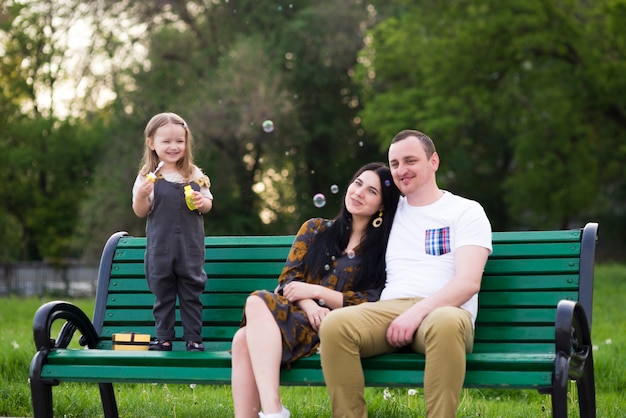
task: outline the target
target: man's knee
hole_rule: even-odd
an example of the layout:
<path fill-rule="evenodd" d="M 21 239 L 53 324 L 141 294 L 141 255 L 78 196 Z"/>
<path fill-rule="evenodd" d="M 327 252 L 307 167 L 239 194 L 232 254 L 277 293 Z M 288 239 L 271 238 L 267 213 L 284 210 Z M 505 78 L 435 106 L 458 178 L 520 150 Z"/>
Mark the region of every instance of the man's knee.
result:
<path fill-rule="evenodd" d="M 423 343 L 427 346 L 433 343 L 444 346 L 449 344 L 454 345 L 464 345 L 467 352 L 471 351 L 473 340 L 473 329 L 471 321 L 471 315 L 466 311 L 460 308 L 452 307 L 441 307 L 431 312 L 422 323 L 421 328 L 417 333 L 422 333 Z M 422 350 L 427 349 L 424 346 Z"/>
<path fill-rule="evenodd" d="M 439 329 L 444 329 L 461 330 L 465 329 L 468 323 L 469 313 L 466 311 L 460 308 L 448 306 L 444 306 L 436 309 L 430 313 L 425 321 L 428 325 L 437 327 Z"/>

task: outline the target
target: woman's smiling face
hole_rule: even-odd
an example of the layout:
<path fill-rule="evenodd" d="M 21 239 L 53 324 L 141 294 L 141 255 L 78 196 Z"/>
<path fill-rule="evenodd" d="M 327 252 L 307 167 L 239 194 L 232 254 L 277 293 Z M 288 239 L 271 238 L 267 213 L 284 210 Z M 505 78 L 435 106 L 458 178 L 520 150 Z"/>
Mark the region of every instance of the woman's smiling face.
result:
<path fill-rule="evenodd" d="M 348 187 L 345 198 L 345 204 L 348 211 L 354 216 L 361 216 L 369 218 L 381 209 L 382 205 L 382 195 L 380 179 L 378 175 L 374 171 L 368 170 L 360 174 Z"/>

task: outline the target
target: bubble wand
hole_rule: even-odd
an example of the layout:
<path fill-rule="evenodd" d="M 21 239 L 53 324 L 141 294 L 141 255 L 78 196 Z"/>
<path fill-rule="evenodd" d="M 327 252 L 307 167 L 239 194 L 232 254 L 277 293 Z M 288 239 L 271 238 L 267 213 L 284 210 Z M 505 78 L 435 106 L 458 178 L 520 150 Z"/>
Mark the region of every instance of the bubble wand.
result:
<path fill-rule="evenodd" d="M 152 171 L 146 175 L 147 180 L 151 181 L 153 183 L 157 180 L 156 174 L 164 164 L 164 161 L 160 161 L 157 166 L 153 173 Z"/>

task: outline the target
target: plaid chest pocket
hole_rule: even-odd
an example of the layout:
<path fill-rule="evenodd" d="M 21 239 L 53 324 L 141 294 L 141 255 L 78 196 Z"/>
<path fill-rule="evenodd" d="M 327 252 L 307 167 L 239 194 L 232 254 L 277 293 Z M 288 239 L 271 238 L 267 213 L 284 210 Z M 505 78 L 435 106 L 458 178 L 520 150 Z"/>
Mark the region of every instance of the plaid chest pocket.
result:
<path fill-rule="evenodd" d="M 450 227 L 442 227 L 444 228 L 430 229 L 426 230 L 425 245 L 426 253 L 430 255 L 438 256 L 446 254 L 451 252 L 450 235 Z"/>

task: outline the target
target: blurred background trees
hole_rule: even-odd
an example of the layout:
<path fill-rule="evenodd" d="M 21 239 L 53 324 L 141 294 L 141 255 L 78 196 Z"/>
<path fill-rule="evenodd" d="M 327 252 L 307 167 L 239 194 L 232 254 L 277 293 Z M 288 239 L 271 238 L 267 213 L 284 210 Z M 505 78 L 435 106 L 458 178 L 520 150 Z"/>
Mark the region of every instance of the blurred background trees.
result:
<path fill-rule="evenodd" d="M 145 220 L 136 218 L 130 209 L 131 190 L 143 149 L 143 129 L 150 116 L 167 110 L 185 117 L 195 137 L 195 161 L 210 175 L 216 204 L 205 220 L 207 234 L 293 234 L 307 217 L 335 215 L 351 173 L 368 161 L 385 161 L 388 142 L 400 130 L 411 127 L 428 133 L 435 141 L 442 160 L 440 186 L 483 203 L 495 230 L 578 227 L 591 220 L 601 222 L 601 256 L 615 259 L 625 250 L 626 204 L 626 0 L 572 1 L 526 0 L 469 2 L 324 0 L 287 2 L 252 0 L 163 0 L 147 2 L 100 0 L 0 1 L 0 190 L 0 261 L 35 260 L 97 259 L 107 237 L 118 229 L 142 236 Z M 323 192 L 327 202 L 321 209 L 313 205 L 312 196 Z M 261 123 L 271 119 L 274 129 L 266 133 Z"/>

